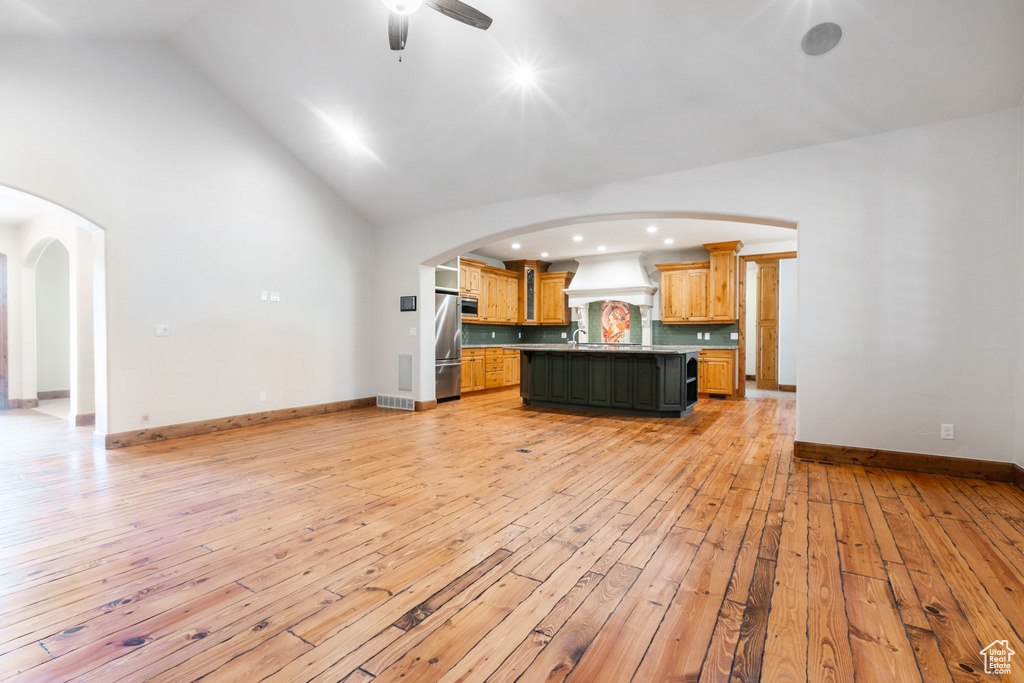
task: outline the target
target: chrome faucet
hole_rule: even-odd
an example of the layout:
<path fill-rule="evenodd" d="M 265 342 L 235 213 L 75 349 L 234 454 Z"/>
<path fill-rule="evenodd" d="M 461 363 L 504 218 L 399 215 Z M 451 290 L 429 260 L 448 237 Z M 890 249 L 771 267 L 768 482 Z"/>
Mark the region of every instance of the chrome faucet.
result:
<path fill-rule="evenodd" d="M 583 332 L 582 328 L 578 328 L 574 332 L 572 336 L 572 340 L 571 343 L 574 347 L 578 347 L 579 343 L 577 339 L 576 335 L 582 332 Z"/>

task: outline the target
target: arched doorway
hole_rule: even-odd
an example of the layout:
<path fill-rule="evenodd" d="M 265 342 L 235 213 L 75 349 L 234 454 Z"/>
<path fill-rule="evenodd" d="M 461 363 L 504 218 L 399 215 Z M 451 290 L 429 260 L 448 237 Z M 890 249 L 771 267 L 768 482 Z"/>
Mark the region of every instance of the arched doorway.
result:
<path fill-rule="evenodd" d="M 54 203 L 11 188 L 0 186 L 0 254 L 6 254 L 6 277 L 0 277 L 0 363 L 0 392 L 6 391 L 7 405 L 2 408 L 37 408 L 40 400 L 63 400 L 67 406 L 62 417 L 79 426 L 95 424 L 101 429 L 106 426 L 106 335 L 104 250 L 104 231 L 86 219 Z"/>

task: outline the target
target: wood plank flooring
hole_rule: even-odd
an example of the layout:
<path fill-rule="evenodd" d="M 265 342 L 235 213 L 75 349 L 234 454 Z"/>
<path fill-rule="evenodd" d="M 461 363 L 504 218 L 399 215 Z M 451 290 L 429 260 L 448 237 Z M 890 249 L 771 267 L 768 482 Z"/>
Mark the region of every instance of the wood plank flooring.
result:
<path fill-rule="evenodd" d="M 793 460 L 794 400 L 703 401 L 684 419 L 627 418 L 524 408 L 513 389 L 468 397 L 423 414 L 367 409 L 108 452 L 90 447 L 89 433 L 28 410 L 0 414 L 0 679 L 7 681 L 303 681 L 364 683 L 370 681 L 638 681 L 990 681 L 980 650 L 995 640 L 1007 640 L 1019 659 L 1001 680 L 1024 680 L 1024 491 L 1006 484 Z"/>

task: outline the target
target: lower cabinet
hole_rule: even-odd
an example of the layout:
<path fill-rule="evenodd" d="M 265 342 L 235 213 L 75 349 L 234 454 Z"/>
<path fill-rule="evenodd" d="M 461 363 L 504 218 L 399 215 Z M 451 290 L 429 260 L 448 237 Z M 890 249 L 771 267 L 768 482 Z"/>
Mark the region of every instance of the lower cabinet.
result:
<path fill-rule="evenodd" d="M 463 349 L 461 367 L 461 394 L 489 388 L 518 385 L 520 380 L 520 361 L 519 352 L 499 347 L 490 347 L 486 348 Z"/>
<path fill-rule="evenodd" d="M 736 356 L 736 351 L 721 349 L 707 349 L 699 351 L 698 360 L 699 365 L 698 376 L 698 389 L 699 393 L 713 394 L 734 395 Z"/>

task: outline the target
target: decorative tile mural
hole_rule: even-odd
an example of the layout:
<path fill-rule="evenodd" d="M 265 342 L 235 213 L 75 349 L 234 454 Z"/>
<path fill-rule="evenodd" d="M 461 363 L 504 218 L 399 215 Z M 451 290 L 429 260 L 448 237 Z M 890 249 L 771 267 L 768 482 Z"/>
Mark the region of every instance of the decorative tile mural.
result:
<path fill-rule="evenodd" d="M 615 301 L 601 303 L 601 341 L 607 343 L 621 343 L 630 341 L 630 308 L 627 303 Z"/>

